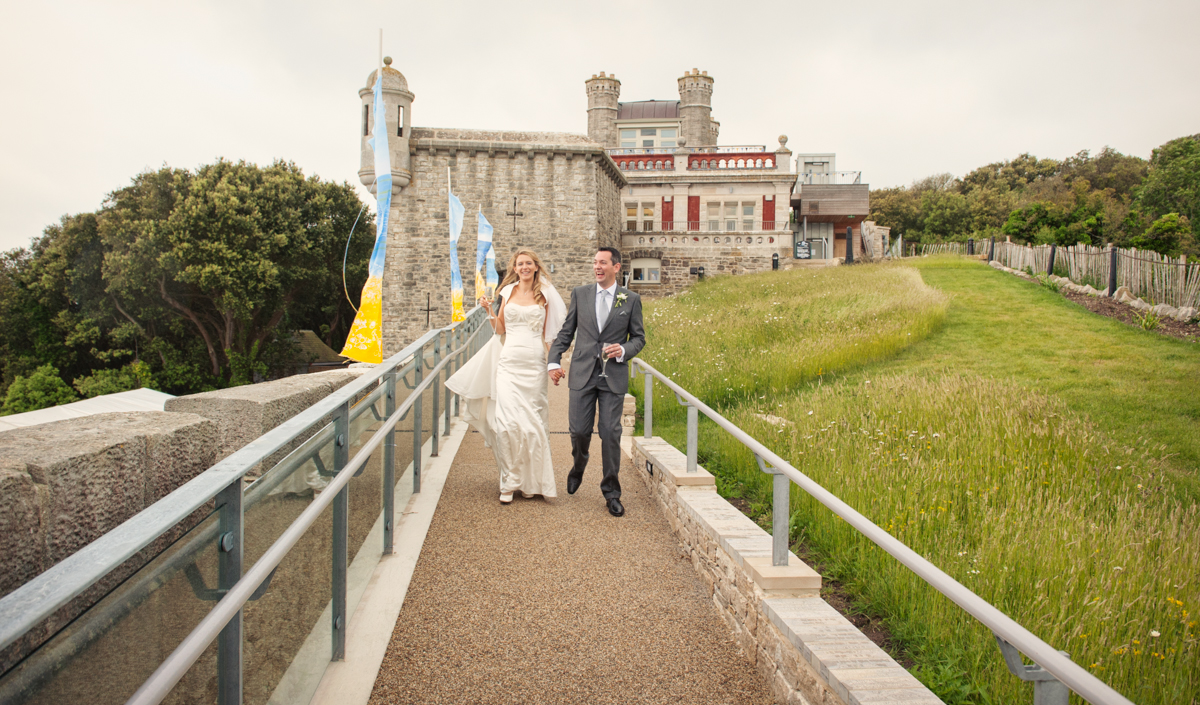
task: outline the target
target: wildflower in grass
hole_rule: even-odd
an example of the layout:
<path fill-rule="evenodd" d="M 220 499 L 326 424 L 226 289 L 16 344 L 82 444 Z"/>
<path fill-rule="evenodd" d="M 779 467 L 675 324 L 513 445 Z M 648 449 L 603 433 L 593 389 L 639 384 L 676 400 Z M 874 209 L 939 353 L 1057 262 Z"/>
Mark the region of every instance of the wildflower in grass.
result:
<path fill-rule="evenodd" d="M 1152 637 L 1156 638 L 1160 636 L 1160 633 L 1156 630 L 1152 630 L 1150 634 L 1151 634 Z"/>

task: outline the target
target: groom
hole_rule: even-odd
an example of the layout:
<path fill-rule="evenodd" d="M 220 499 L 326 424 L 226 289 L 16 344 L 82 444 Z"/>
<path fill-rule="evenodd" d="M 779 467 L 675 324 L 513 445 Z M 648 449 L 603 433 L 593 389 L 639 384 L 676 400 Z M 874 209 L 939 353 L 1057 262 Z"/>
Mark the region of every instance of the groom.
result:
<path fill-rule="evenodd" d="M 600 486 L 609 511 L 615 517 L 623 517 L 624 509 L 620 501 L 621 490 L 618 475 L 621 458 L 620 440 L 622 431 L 620 421 L 625 395 L 628 389 L 628 361 L 637 355 L 645 343 L 640 297 L 635 293 L 617 285 L 616 280 L 621 267 L 621 254 L 616 248 L 602 247 L 593 258 L 594 284 L 576 287 L 572 293 L 569 311 L 548 356 L 548 372 L 556 386 L 564 375 L 560 363 L 562 355 L 576 337 L 568 384 L 570 389 L 569 422 L 574 464 L 567 481 L 567 493 L 574 494 L 580 485 L 588 460 L 593 426 L 598 405 L 603 475 Z M 601 349 L 610 357 L 606 369 L 607 377 L 601 377 Z"/>

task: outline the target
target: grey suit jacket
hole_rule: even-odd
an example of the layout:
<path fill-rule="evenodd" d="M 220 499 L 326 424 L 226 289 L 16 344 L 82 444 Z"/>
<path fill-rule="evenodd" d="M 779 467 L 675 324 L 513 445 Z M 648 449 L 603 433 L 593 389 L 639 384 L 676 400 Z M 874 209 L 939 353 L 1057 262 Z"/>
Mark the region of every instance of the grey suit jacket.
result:
<path fill-rule="evenodd" d="M 567 385 L 574 390 L 582 389 L 590 379 L 597 365 L 601 365 L 600 354 L 603 344 L 622 344 L 626 352 L 621 363 L 613 359 L 608 361 L 606 370 L 608 387 L 612 392 L 624 395 L 628 390 L 628 363 L 644 348 L 645 342 L 640 296 L 619 285 L 616 290 L 617 299 L 622 293 L 627 297 L 619 307 L 615 299 L 603 330 L 599 329 L 596 313 L 596 283 L 574 288 L 566 319 L 549 351 L 548 362 L 561 364 L 561 357 L 575 337 L 575 345 Z"/>

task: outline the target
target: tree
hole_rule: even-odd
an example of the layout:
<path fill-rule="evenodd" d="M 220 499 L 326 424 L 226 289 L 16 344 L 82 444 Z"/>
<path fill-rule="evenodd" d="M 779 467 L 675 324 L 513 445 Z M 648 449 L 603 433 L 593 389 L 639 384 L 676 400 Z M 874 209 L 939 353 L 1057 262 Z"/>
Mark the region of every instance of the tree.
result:
<path fill-rule="evenodd" d="M 1169 213 L 1155 220 L 1143 233 L 1132 238 L 1129 243 L 1132 247 L 1151 250 L 1167 256 L 1178 256 L 1183 253 L 1192 254 L 1196 251 L 1196 244 L 1188 217 L 1175 213 Z"/>
<path fill-rule="evenodd" d="M 1173 212 L 1188 219 L 1194 235 L 1200 235 L 1196 228 L 1200 227 L 1200 134 L 1172 140 L 1153 150 L 1146 178 L 1136 196 L 1136 206 L 1154 220 Z"/>
<path fill-rule="evenodd" d="M 76 396 L 59 375 L 57 370 L 51 365 L 44 365 L 36 369 L 29 377 L 18 375 L 8 389 L 0 416 L 31 411 L 75 401 Z"/>
<path fill-rule="evenodd" d="M 294 164 L 279 162 L 265 168 L 222 160 L 191 173 L 167 168 L 137 177 L 131 186 L 111 194 L 100 229 L 105 246 L 104 276 L 114 307 L 132 324 L 152 337 L 151 328 L 188 331 L 201 341 L 207 362 L 205 371 L 221 385 L 248 380 L 250 373 L 285 365 L 292 353 L 287 329 L 307 315 L 309 324 L 317 314 L 333 334 L 343 319 L 340 265 L 331 272 L 333 253 L 340 254 L 348 229 L 362 204 L 348 185 L 329 184 L 306 178 Z M 361 237 L 354 263 L 366 270 Z M 357 292 L 363 282 L 350 282 Z"/>

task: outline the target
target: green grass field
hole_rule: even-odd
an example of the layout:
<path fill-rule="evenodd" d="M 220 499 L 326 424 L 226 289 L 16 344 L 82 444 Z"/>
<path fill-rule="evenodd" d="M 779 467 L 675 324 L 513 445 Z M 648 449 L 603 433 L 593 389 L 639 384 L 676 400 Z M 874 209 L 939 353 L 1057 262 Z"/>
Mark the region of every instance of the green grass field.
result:
<path fill-rule="evenodd" d="M 922 258 L 912 266 L 874 265 L 714 279 L 686 294 L 647 306 L 647 359 L 934 563 L 1138 703 L 1190 703 L 1200 696 L 1200 651 L 1195 640 L 1200 548 L 1195 476 L 1200 450 L 1200 352 L 1195 345 L 1140 331 L 1090 313 L 1042 288 L 963 258 Z M 1031 688 L 1007 673 L 990 633 L 795 487 L 791 538 L 815 556 L 825 576 L 841 581 L 863 611 L 880 616 L 916 663 L 916 674 L 949 703 L 1028 702 Z M 751 454 L 711 424 L 702 424 L 701 462 L 714 471 L 723 494 L 743 496 L 763 518 L 770 510 L 768 478 L 757 471 Z M 683 447 L 683 415 L 671 396 L 656 394 L 656 433 Z"/>

